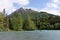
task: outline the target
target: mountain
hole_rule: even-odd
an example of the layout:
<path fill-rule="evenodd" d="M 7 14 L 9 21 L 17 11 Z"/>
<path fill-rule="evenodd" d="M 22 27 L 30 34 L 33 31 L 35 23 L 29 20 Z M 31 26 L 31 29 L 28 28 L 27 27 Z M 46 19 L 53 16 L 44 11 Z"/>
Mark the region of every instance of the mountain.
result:
<path fill-rule="evenodd" d="M 6 26 L 8 28 L 7 31 L 8 29 L 11 30 L 16 31 L 27 30 L 27 31 L 32 30 L 60 30 L 60 16 L 58 16 L 45 12 L 39 12 L 32 9 L 25 9 L 21 8 L 15 11 L 9 15 L 5 17 L 1 17 L 1 18 L 0 20 L 3 22 L 1 23 L 5 26 L 4 27 Z M 1 19 L 5 19 L 3 20 L 1 20 Z M 2 14 L 2 16 L 3 16 L 3 15 Z M 2 27 L 2 29 L 3 29 L 3 28 Z"/>
<path fill-rule="evenodd" d="M 10 16 L 14 16 L 14 14 L 16 14 L 21 13 L 23 18 L 24 19 L 25 19 L 27 14 L 28 14 L 32 17 L 31 18 L 39 17 L 44 18 L 52 16 L 55 16 L 52 14 L 50 14 L 46 12 L 39 12 L 31 9 L 27 9 L 19 8 L 19 9 L 13 12 L 13 14 L 12 12 Z"/>

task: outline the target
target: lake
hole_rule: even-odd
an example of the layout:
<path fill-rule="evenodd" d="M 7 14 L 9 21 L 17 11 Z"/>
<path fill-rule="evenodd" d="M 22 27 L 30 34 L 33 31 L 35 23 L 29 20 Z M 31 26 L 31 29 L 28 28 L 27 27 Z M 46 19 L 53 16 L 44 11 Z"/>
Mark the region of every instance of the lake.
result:
<path fill-rule="evenodd" d="M 60 31 L 58 30 L 44 30 L 38 31 L 39 30 L 35 31 L 25 31 L 13 32 L 0 32 L 0 40 L 60 40 Z"/>

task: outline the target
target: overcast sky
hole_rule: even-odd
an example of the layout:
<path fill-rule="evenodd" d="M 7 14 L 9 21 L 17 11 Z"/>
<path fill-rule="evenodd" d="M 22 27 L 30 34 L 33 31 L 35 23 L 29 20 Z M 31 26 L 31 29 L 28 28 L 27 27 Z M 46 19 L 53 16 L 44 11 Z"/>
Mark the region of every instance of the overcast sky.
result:
<path fill-rule="evenodd" d="M 0 11 L 3 12 L 1 11 L 5 8 L 6 9 L 6 13 L 9 14 L 18 9 L 21 7 L 26 8 L 30 8 L 37 11 L 43 11 L 51 13 L 51 14 L 60 15 L 60 0 L 0 0 Z"/>

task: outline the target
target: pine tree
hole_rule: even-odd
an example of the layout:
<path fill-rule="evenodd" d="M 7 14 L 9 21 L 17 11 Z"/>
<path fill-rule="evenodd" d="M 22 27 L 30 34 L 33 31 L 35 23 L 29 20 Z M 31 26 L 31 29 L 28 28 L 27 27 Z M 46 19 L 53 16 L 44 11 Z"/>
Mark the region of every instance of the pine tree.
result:
<path fill-rule="evenodd" d="M 30 16 L 29 15 L 28 13 L 27 16 L 27 17 L 24 23 L 24 25 L 23 29 L 26 30 L 36 30 L 37 29 L 33 21 L 32 21 Z"/>
<path fill-rule="evenodd" d="M 0 31 L 7 31 L 6 27 L 4 25 L 4 17 L 2 13 L 0 13 Z"/>
<path fill-rule="evenodd" d="M 3 18 L 3 22 L 4 26 L 6 29 L 7 32 L 9 29 L 9 20 L 8 22 L 9 19 L 6 13 L 5 9 L 3 9 L 3 14 L 2 12 Z"/>
<path fill-rule="evenodd" d="M 10 28 L 16 31 L 21 31 L 23 26 L 23 20 L 21 14 L 22 13 L 17 13 L 19 14 L 14 14 L 14 17 L 10 17 L 10 21 L 11 19 L 10 23 L 11 27 Z"/>
<path fill-rule="evenodd" d="M 20 13 L 16 16 L 18 16 L 16 21 L 17 23 L 17 30 L 20 31 L 22 30 L 23 25 L 23 21 L 21 13 Z"/>

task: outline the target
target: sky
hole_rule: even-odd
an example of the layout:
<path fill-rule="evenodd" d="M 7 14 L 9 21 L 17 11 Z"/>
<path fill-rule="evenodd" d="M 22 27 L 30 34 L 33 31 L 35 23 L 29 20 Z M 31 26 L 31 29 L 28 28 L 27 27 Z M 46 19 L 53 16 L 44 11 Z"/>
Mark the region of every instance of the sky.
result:
<path fill-rule="evenodd" d="M 51 14 L 58 15 L 60 15 L 60 0 L 0 0 L 0 12 L 2 12 L 4 8 L 6 9 L 6 13 L 9 14 L 10 14 L 21 7 L 26 8 L 30 8 L 34 10 L 39 12 L 42 11 L 47 12 Z"/>

